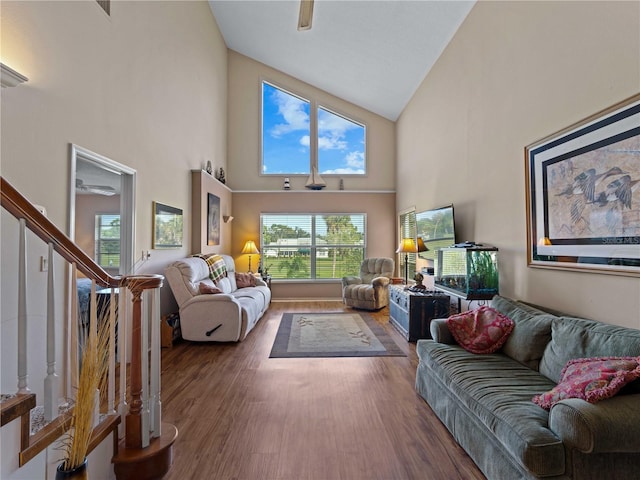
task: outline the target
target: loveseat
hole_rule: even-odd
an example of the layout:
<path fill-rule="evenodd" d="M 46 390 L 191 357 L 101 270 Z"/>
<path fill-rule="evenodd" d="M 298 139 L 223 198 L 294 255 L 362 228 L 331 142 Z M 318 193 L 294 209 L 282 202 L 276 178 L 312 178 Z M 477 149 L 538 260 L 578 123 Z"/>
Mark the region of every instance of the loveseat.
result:
<path fill-rule="evenodd" d="M 233 258 L 227 255 L 217 256 L 194 256 L 175 261 L 166 268 L 165 275 L 179 307 L 181 331 L 184 339 L 194 341 L 213 341 L 222 342 L 243 340 L 267 310 L 271 300 L 271 291 L 264 281 L 249 274 L 238 274 L 244 283 L 239 286 L 236 277 L 235 264 Z M 218 266 L 207 263 L 210 259 L 217 260 Z"/>
<path fill-rule="evenodd" d="M 564 367 L 570 359 L 621 356 L 640 356 L 640 330 L 615 326 L 594 321 L 553 314 L 530 305 L 496 295 L 490 304 L 493 309 L 513 320 L 515 326 L 499 351 L 488 354 L 473 354 L 458 345 L 445 319 L 434 320 L 431 324 L 432 339 L 418 340 L 416 348 L 419 359 L 416 380 L 416 389 L 489 480 L 512 479 L 634 479 L 640 476 L 640 380 L 631 381 L 612 397 L 592 403 L 576 398 L 561 399 L 548 411 L 532 401 L 532 397 L 551 391 L 561 379 Z"/>

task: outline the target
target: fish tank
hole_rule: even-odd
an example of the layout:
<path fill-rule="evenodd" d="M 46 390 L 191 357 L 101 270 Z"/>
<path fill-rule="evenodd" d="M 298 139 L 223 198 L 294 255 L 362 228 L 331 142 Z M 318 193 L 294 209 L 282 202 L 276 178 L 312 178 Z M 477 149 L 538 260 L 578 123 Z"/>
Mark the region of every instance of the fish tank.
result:
<path fill-rule="evenodd" d="M 488 300 L 499 293 L 498 258 L 497 260 L 498 248 L 491 246 L 462 244 L 464 245 L 438 249 L 435 265 L 435 277 L 434 282 L 437 287 L 461 298 L 468 300 Z"/>

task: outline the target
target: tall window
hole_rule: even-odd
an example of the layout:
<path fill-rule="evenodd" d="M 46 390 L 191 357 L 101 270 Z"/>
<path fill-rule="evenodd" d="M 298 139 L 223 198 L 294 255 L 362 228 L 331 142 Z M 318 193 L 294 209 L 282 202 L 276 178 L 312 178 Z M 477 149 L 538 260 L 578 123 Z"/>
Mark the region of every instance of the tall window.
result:
<path fill-rule="evenodd" d="M 357 276 L 365 251 L 365 214 L 261 214 L 261 260 L 263 267 L 268 267 L 270 275 L 276 279 L 335 279 L 350 275 Z"/>
<path fill-rule="evenodd" d="M 96 261 L 102 268 L 108 268 L 119 269 L 120 265 L 120 215 L 116 214 L 97 214 L 95 222 L 96 228 L 95 237 Z"/>
<path fill-rule="evenodd" d="M 312 165 L 317 165 L 321 175 L 366 175 L 366 129 L 364 125 L 319 105 L 315 102 L 293 94 L 263 81 L 262 104 L 262 173 L 278 175 L 309 175 Z"/>

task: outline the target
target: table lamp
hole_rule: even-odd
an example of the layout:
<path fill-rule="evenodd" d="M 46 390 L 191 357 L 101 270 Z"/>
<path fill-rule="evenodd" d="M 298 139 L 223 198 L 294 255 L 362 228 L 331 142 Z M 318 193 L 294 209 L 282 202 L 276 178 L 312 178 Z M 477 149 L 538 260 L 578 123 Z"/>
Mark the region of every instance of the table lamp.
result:
<path fill-rule="evenodd" d="M 403 238 L 400 243 L 395 253 L 405 253 L 404 261 L 405 269 L 405 285 L 409 284 L 408 283 L 408 253 L 414 253 L 418 252 L 418 248 L 413 238 Z"/>
<path fill-rule="evenodd" d="M 248 240 L 244 245 L 243 250 L 242 248 L 241 254 L 249 254 L 248 269 L 248 273 L 253 273 L 251 269 L 251 255 L 254 254 L 260 254 L 260 253 L 254 241 L 252 240 Z"/>

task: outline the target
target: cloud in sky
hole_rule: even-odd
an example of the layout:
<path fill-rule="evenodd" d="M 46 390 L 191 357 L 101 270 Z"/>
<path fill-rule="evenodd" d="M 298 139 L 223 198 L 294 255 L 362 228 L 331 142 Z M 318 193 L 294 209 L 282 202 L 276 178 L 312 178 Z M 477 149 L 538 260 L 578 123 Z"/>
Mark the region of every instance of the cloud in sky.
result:
<path fill-rule="evenodd" d="M 285 122 L 276 125 L 270 130 L 271 135 L 277 138 L 283 135 L 294 131 L 301 130 L 309 131 L 309 116 L 306 110 L 310 107 L 308 103 L 285 92 L 275 89 L 272 96 L 272 100 L 278 108 L 278 112 L 283 118 Z"/>
<path fill-rule="evenodd" d="M 324 174 L 365 174 L 365 168 L 364 170 L 365 163 L 364 152 L 358 151 L 353 151 L 345 155 L 343 165 L 342 167 L 331 169 L 324 169 L 319 173 Z"/>

